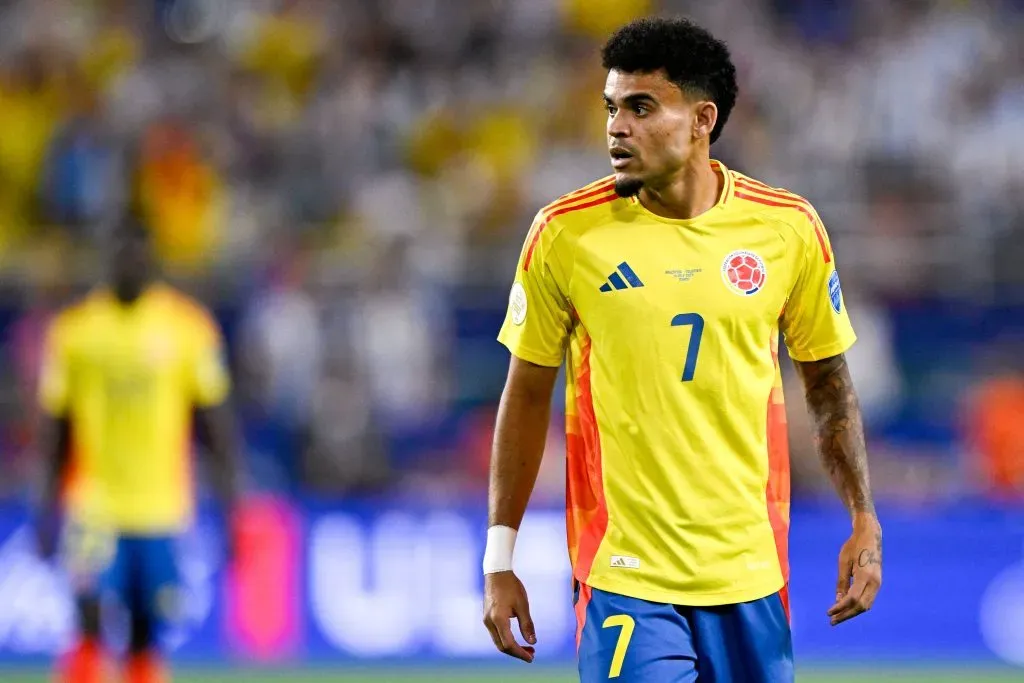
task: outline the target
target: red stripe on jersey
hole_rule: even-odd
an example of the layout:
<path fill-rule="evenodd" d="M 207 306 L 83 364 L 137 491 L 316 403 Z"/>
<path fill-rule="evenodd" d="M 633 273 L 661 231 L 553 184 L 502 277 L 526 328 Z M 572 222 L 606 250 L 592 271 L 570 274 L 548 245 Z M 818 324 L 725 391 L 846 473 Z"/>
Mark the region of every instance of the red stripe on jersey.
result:
<path fill-rule="evenodd" d="M 813 215 L 812 208 L 809 201 L 799 196 L 785 190 L 781 190 L 770 188 L 762 183 L 755 182 L 745 178 L 738 178 L 737 185 L 751 192 L 767 197 L 787 201 L 800 206 L 806 209 Z"/>
<path fill-rule="evenodd" d="M 608 527 L 608 510 L 604 492 L 600 435 L 593 401 L 591 381 L 591 359 L 592 341 L 585 336 L 581 346 L 581 357 L 574 381 L 576 412 L 576 424 L 570 424 L 567 430 L 567 526 L 573 575 L 583 585 L 588 580 L 594 560 Z"/>
<path fill-rule="evenodd" d="M 544 219 L 537 228 L 532 238 L 525 258 L 523 267 L 524 271 L 528 271 L 534 250 L 544 229 L 554 217 L 575 211 L 593 207 L 618 199 L 618 195 L 614 193 L 582 204 L 574 204 L 557 209 L 545 215 Z M 585 198 L 582 196 L 577 199 Z M 606 192 L 609 190 L 601 190 Z"/>
<path fill-rule="evenodd" d="M 783 195 L 771 194 L 759 189 L 751 187 L 738 180 L 734 195 L 738 198 L 769 206 L 796 209 L 805 215 L 814 227 L 815 234 L 820 246 L 825 264 L 831 262 L 831 256 L 818 220 L 810 209 L 810 205 L 795 198 L 790 198 Z M 752 191 L 760 194 L 751 194 Z"/>
<path fill-rule="evenodd" d="M 736 179 L 738 184 L 748 189 L 765 195 L 779 198 L 800 204 L 810 209 L 812 208 L 809 200 L 796 194 L 782 188 L 775 188 L 755 179 L 747 177 L 740 177 Z M 814 213 L 812 209 L 811 213 Z"/>
<path fill-rule="evenodd" d="M 553 210 L 577 201 L 601 194 L 614 188 L 615 181 L 614 178 L 605 178 L 563 196 L 553 202 L 543 209 L 544 212 L 549 212 Z"/>
<path fill-rule="evenodd" d="M 533 236 L 540 226 L 546 224 L 548 214 L 553 210 L 567 205 L 611 190 L 614 186 L 614 177 L 607 177 L 594 182 L 560 197 L 542 209 L 540 213 L 544 216 L 542 220 L 533 222 L 524 243 L 524 250 L 532 241 Z"/>
<path fill-rule="evenodd" d="M 577 622 L 576 637 L 576 649 L 578 653 L 582 638 L 583 631 L 586 624 L 587 608 L 592 598 L 592 591 L 591 587 L 581 583 L 579 597 L 574 607 Z"/>
<path fill-rule="evenodd" d="M 748 178 L 737 178 L 737 186 L 759 195 L 791 203 L 808 217 L 814 227 L 816 237 L 822 250 L 825 263 L 831 262 L 831 256 L 824 235 L 824 230 L 810 202 L 799 196 L 784 190 L 772 188 L 758 181 Z"/>
<path fill-rule="evenodd" d="M 770 186 L 763 182 L 748 176 L 737 177 L 737 182 L 755 187 L 758 187 L 773 192 L 788 194 L 795 197 L 798 196 L 782 188 L 778 188 Z"/>
<path fill-rule="evenodd" d="M 786 190 L 771 188 L 764 184 L 747 178 L 738 178 L 736 182 L 739 187 L 766 197 L 787 201 L 800 206 L 808 210 L 812 214 L 810 202 L 804 198 L 794 194 Z"/>
<path fill-rule="evenodd" d="M 766 489 L 767 511 L 774 536 L 779 564 L 784 581 L 788 583 L 789 577 L 788 546 L 790 497 L 791 490 L 790 471 L 786 417 L 781 387 L 773 387 L 769 395 L 767 407 L 766 436 L 769 473 Z M 777 338 L 769 344 L 777 380 L 779 376 Z M 774 335 L 778 334 L 777 330 L 773 330 Z"/>

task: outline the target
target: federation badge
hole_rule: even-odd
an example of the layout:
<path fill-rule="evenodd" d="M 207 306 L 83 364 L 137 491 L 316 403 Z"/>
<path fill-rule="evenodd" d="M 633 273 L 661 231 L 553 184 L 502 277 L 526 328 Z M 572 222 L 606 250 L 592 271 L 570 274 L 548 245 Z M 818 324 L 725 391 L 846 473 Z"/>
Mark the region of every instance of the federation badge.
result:
<path fill-rule="evenodd" d="M 525 289 L 520 282 L 515 282 L 511 289 L 509 299 L 509 311 L 512 323 L 515 325 L 522 325 L 525 320 L 527 312 L 527 297 Z"/>
<path fill-rule="evenodd" d="M 766 267 L 761 257 L 751 251 L 737 250 L 727 255 L 723 261 L 721 269 L 723 281 L 730 290 L 741 296 L 751 296 L 762 290 L 766 281 Z"/>
<path fill-rule="evenodd" d="M 834 270 L 831 275 L 828 281 L 827 288 L 828 297 L 832 307 L 836 314 L 840 313 L 842 309 L 842 298 L 841 287 L 838 272 Z"/>

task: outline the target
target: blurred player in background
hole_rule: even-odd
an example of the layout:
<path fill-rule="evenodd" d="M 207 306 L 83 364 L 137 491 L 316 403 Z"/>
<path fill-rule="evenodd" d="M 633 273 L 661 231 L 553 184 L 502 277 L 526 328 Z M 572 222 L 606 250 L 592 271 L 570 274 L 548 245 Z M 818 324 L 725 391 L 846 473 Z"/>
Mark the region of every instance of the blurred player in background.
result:
<path fill-rule="evenodd" d="M 178 611 L 175 542 L 192 521 L 191 421 L 195 413 L 198 431 L 213 457 L 213 474 L 229 519 L 236 500 L 237 483 L 233 421 L 228 410 L 229 378 L 222 357 L 221 337 L 215 319 L 200 305 L 155 279 L 148 232 L 137 222 L 128 219 L 115 229 L 111 247 L 110 286 L 99 288 L 56 318 L 49 333 L 39 396 L 46 416 L 44 454 L 48 466 L 38 528 L 43 554 L 54 554 L 61 534 L 61 551 L 72 579 L 79 621 L 79 639 L 59 666 L 59 680 L 69 683 L 92 683 L 105 680 L 106 656 L 101 640 L 100 597 L 114 595 L 130 613 L 130 631 L 124 680 L 128 683 L 151 683 L 169 679 L 157 651 L 159 633 Z M 63 519 L 58 523 L 58 507 L 63 496 Z"/>
<path fill-rule="evenodd" d="M 607 135 L 614 175 L 562 197 L 540 211 L 525 241 L 499 338 L 513 353 L 497 421 L 491 473 L 488 541 L 485 556 L 485 623 L 498 649 L 532 662 L 536 637 L 524 588 L 511 570 L 513 546 L 541 461 L 553 387 L 560 363 L 567 363 L 567 524 L 578 621 L 577 644 L 581 680 L 741 682 L 790 682 L 794 677 L 788 607 L 789 461 L 778 351 L 780 330 L 804 384 L 821 456 L 851 516 L 852 533 L 840 552 L 835 601 L 827 615 L 835 625 L 870 608 L 881 583 L 881 530 L 873 507 L 859 406 L 843 354 L 856 339 L 843 304 L 833 251 L 819 216 L 805 199 L 734 172 L 710 157 L 709 147 L 721 134 L 737 96 L 735 68 L 725 45 L 688 20 L 645 19 L 624 26 L 605 45 Z M 509 624 L 515 616 L 527 645 L 517 644 Z"/>

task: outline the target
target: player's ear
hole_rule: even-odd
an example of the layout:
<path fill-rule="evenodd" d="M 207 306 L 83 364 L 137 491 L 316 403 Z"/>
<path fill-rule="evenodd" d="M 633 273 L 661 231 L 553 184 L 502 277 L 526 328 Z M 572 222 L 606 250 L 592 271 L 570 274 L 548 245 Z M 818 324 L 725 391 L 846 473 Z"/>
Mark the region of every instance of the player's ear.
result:
<path fill-rule="evenodd" d="M 712 132 L 717 121 L 718 113 L 717 107 L 715 103 L 710 101 L 699 101 L 696 106 L 693 135 L 695 139 L 710 138 Z"/>

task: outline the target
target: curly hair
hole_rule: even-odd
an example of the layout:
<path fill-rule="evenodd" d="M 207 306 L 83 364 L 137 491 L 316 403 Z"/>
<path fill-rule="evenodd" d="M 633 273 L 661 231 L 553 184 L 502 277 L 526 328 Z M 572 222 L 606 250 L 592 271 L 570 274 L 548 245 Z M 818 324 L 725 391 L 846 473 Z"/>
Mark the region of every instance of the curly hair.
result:
<path fill-rule="evenodd" d="M 618 29 L 609 39 L 602 50 L 602 61 L 604 68 L 629 73 L 649 73 L 664 69 L 669 80 L 685 91 L 706 97 L 717 105 L 718 118 L 710 139 L 711 144 L 717 141 L 735 104 L 738 92 L 735 67 L 726 44 L 713 36 L 707 30 L 684 18 L 656 18 L 650 17 L 635 20 Z"/>

